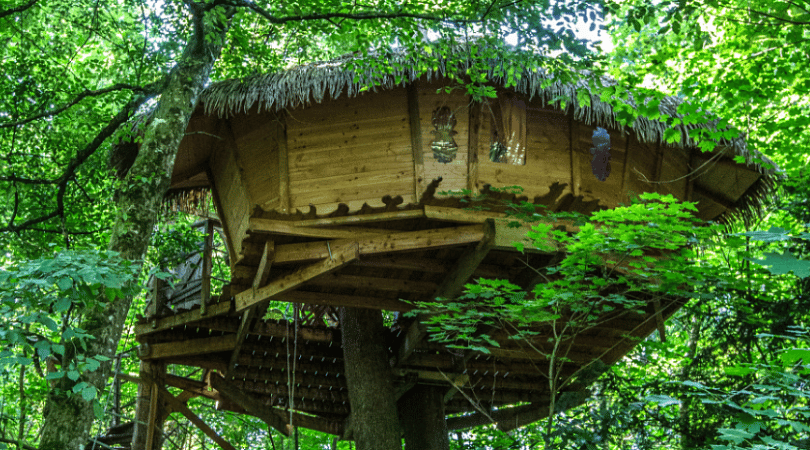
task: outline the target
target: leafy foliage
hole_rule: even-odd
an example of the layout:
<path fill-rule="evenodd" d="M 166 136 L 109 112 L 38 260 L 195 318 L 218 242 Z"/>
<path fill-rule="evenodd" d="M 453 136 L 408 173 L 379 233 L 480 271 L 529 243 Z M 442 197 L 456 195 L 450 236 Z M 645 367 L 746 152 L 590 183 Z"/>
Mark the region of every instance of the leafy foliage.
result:
<path fill-rule="evenodd" d="M 83 371 L 95 371 L 107 359 L 101 356 L 83 356 L 87 341 L 95 338 L 74 323 L 85 309 L 104 307 L 105 303 L 132 294 L 137 286 L 134 282 L 135 266 L 112 252 L 90 251 L 62 251 L 52 257 L 36 259 L 6 268 L 0 275 L 0 339 L 5 349 L 0 354 L 0 366 L 35 365 L 37 372 L 48 380 L 68 379 L 75 382 Z M 95 398 L 96 388 L 85 383 L 71 384 L 71 392 L 82 395 L 87 401 Z M 57 359 L 59 368 L 44 374 L 39 363 L 49 358 Z M 70 363 L 62 366 L 61 361 L 67 354 Z"/>

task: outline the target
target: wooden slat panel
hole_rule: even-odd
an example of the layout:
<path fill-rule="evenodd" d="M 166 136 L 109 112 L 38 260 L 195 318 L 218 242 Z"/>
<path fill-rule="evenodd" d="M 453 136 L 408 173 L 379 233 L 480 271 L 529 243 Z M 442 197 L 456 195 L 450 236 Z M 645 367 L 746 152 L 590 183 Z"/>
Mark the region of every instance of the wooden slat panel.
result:
<path fill-rule="evenodd" d="M 648 180 L 653 180 L 656 168 L 656 145 L 650 145 L 639 143 L 633 134 L 629 134 L 629 138 L 628 155 L 629 171 L 627 183 L 625 187 L 625 192 L 628 196 L 627 199 L 637 196 L 644 192 L 655 192 L 655 186 L 649 183 Z"/>
<path fill-rule="evenodd" d="M 442 181 L 437 190 L 437 197 L 442 197 L 438 192 L 445 191 L 456 191 L 466 189 L 468 182 L 468 171 L 469 107 L 469 98 L 461 92 L 455 90 L 452 94 L 437 93 L 437 89 L 443 86 L 438 83 L 425 84 L 418 85 L 418 98 L 423 150 L 424 180 L 428 182 L 441 177 Z M 453 138 L 458 147 L 455 158 L 450 163 L 441 163 L 436 160 L 431 149 L 436 129 L 432 123 L 434 112 L 443 107 L 447 107 L 453 112 L 456 122 Z"/>
<path fill-rule="evenodd" d="M 290 151 L 296 154 L 303 153 L 321 152 L 348 147 L 383 142 L 387 144 L 392 141 L 396 142 L 409 141 L 407 117 L 403 114 L 391 118 L 376 117 L 366 112 L 356 115 L 351 121 L 326 123 L 316 128 L 294 128 L 294 134 L 290 136 Z"/>
<path fill-rule="evenodd" d="M 380 170 L 376 170 L 364 172 L 347 173 L 328 177 L 321 176 L 316 178 L 308 179 L 297 179 L 293 178 L 291 181 L 291 192 L 293 196 L 299 196 L 307 193 L 328 191 L 333 190 L 341 190 L 345 191 L 354 188 L 361 188 L 364 186 L 384 184 L 396 184 L 400 182 L 412 182 L 412 169 L 409 164 L 398 164 L 398 165 Z"/>
<path fill-rule="evenodd" d="M 362 174 L 374 171 L 391 170 L 408 170 L 412 164 L 411 155 L 407 153 L 395 153 L 383 154 L 358 151 L 355 157 L 348 158 L 347 152 L 341 152 L 339 161 L 335 160 L 334 156 L 328 155 L 314 161 L 308 158 L 295 162 L 290 171 L 290 176 L 295 180 L 302 180 L 351 174 Z"/>
<path fill-rule="evenodd" d="M 580 192 L 586 200 L 598 198 L 601 204 L 608 207 L 616 207 L 625 200 L 625 194 L 622 189 L 624 183 L 623 176 L 626 142 L 626 137 L 616 130 L 608 130 L 610 137 L 610 163 L 611 171 L 605 181 L 601 181 L 594 175 L 592 164 L 595 155 L 590 151 L 593 146 L 593 133 L 597 126 L 587 126 L 580 123 L 575 128 L 575 148 L 581 156 L 580 161 Z M 601 172 L 601 166 L 596 169 Z"/>
<path fill-rule="evenodd" d="M 687 190 L 688 174 L 689 154 L 686 150 L 662 146 L 663 158 L 660 176 L 660 192 L 671 194 L 680 199 L 687 200 Z"/>
<path fill-rule="evenodd" d="M 230 122 L 238 152 L 239 165 L 243 172 L 251 204 L 259 206 L 266 210 L 273 210 L 278 204 L 278 147 L 278 129 L 281 125 L 274 115 L 268 112 L 259 113 L 243 114 L 231 118 Z"/>
<path fill-rule="evenodd" d="M 363 117 L 360 115 L 370 111 L 369 117 L 390 117 L 402 115 L 402 111 L 406 106 L 405 89 L 398 87 L 391 90 L 364 93 L 351 98 L 344 96 L 336 100 L 327 99 L 317 105 L 319 107 L 305 109 L 299 108 L 289 111 L 290 117 L 289 123 L 292 129 L 312 127 L 317 128 L 325 124 L 341 122 L 349 122 Z"/>
<path fill-rule="evenodd" d="M 383 206 L 382 196 L 413 195 L 413 168 L 406 96 L 403 88 L 368 96 L 326 102 L 314 108 L 291 112 L 287 130 L 290 171 L 290 208 L 306 210 L 311 205 L 317 205 L 318 213 L 327 213 L 336 209 L 340 202 L 355 208 L 367 203 L 373 206 Z"/>

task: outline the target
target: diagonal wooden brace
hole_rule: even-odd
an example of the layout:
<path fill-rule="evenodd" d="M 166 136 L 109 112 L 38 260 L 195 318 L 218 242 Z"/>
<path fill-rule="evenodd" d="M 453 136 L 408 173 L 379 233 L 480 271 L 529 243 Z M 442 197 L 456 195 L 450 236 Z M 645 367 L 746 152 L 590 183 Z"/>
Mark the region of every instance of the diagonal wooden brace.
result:
<path fill-rule="evenodd" d="M 302 268 L 291 274 L 272 281 L 264 287 L 255 290 L 251 288 L 238 294 L 235 299 L 237 312 L 241 312 L 255 305 L 269 300 L 275 295 L 290 291 L 319 276 L 336 270 L 358 259 L 359 255 L 359 248 L 357 242 L 352 242 L 331 250 L 331 257 Z"/>
<path fill-rule="evenodd" d="M 225 397 L 242 407 L 250 414 L 259 418 L 272 428 L 287 436 L 291 436 L 292 427 L 287 423 L 278 415 L 273 412 L 272 407 L 265 406 L 255 399 L 249 393 L 245 392 L 217 374 L 212 374 L 210 381 L 212 387 L 218 391 Z"/>

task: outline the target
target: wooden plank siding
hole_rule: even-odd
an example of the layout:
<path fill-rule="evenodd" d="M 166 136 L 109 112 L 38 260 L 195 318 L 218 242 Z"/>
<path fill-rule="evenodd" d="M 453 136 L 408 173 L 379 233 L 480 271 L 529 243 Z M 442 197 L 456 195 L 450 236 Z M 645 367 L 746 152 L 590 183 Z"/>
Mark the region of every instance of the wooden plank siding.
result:
<path fill-rule="evenodd" d="M 523 194 L 531 198 L 548 194 L 553 183 L 562 183 L 567 184 L 563 194 L 571 192 L 571 170 L 569 148 L 570 125 L 567 116 L 561 112 L 543 107 L 537 102 L 527 104 L 526 113 L 526 150 L 525 165 L 492 162 L 489 155 L 494 115 L 493 107 L 485 108 L 481 122 L 480 138 L 483 142 L 479 147 L 478 181 L 477 186 L 479 190 L 486 184 L 496 187 L 520 185 L 524 190 Z"/>
<path fill-rule="evenodd" d="M 622 191 L 623 181 L 623 170 L 626 156 L 627 138 L 619 131 L 612 129 L 608 129 L 610 140 L 610 162 L 611 170 L 608 176 L 604 181 L 600 181 L 593 173 L 592 163 L 594 156 L 590 150 L 594 148 L 593 139 L 593 133 L 597 126 L 591 126 L 576 122 L 574 134 L 575 138 L 574 149 L 580 155 L 581 163 L 578 168 L 580 176 L 580 182 L 579 191 L 585 200 L 599 199 L 601 205 L 607 207 L 615 207 L 627 200 Z"/>
<path fill-rule="evenodd" d="M 629 141 L 628 148 L 628 172 L 624 190 L 625 202 L 626 202 L 644 192 L 655 192 L 657 184 L 649 182 L 656 180 L 656 173 L 658 169 L 658 146 L 655 144 L 646 144 L 639 142 L 633 133 L 628 134 Z"/>
<path fill-rule="evenodd" d="M 325 102 L 317 108 L 293 110 L 287 120 L 287 134 L 290 186 L 290 205 L 292 210 L 298 209 L 306 211 L 310 205 L 317 207 L 318 214 L 333 212 L 339 203 L 346 203 L 354 210 L 366 203 L 372 206 L 383 206 L 382 197 L 386 195 L 401 195 L 406 203 L 414 202 L 413 187 L 413 159 L 405 89 L 399 89 Z"/>
<path fill-rule="evenodd" d="M 220 134 L 224 138 L 214 150 L 210 165 L 213 182 L 216 187 L 219 202 L 224 209 L 223 214 L 224 230 L 229 242 L 233 245 L 229 246 L 231 264 L 235 265 L 241 257 L 243 251 L 242 244 L 248 229 L 251 206 L 248 197 L 248 191 L 243 180 L 243 174 L 237 163 L 236 156 L 236 145 L 232 135 L 229 130 L 224 130 Z M 225 122 L 224 127 L 229 127 Z"/>
<path fill-rule="evenodd" d="M 467 188 L 468 180 L 468 155 L 470 98 L 461 91 L 456 90 L 449 94 L 444 92 L 436 93 L 444 84 L 435 83 L 420 83 L 417 87 L 418 100 L 421 128 L 423 155 L 424 179 L 426 184 L 441 176 L 442 180 L 438 188 L 436 197 L 443 197 L 437 193 L 443 191 L 459 191 Z M 448 163 L 441 163 L 435 158 L 431 148 L 431 144 L 436 136 L 433 122 L 434 112 L 446 106 L 453 114 L 456 120 L 456 125 L 452 128 L 455 133 L 452 137 L 458 146 L 458 150 L 453 160 Z"/>
<path fill-rule="evenodd" d="M 268 211 L 276 209 L 280 205 L 279 192 L 279 144 L 278 140 L 279 130 L 282 125 L 276 115 L 269 112 L 258 113 L 254 111 L 248 114 L 240 114 L 230 119 L 231 128 L 233 132 L 237 162 L 244 177 L 244 182 L 247 188 L 251 211 L 254 205 Z"/>

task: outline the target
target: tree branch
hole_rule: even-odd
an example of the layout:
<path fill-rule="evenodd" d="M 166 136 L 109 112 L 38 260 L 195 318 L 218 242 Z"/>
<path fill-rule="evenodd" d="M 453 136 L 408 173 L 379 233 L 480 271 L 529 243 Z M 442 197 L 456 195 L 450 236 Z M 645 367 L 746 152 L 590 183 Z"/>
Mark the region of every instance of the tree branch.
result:
<path fill-rule="evenodd" d="M 29 2 L 20 6 L 0 11 L 0 18 L 2 18 L 15 13 L 21 12 L 35 5 L 39 0 L 30 0 Z"/>
<path fill-rule="evenodd" d="M 135 86 L 127 84 L 119 83 L 108 87 L 96 90 L 86 90 L 80 93 L 70 102 L 57 108 L 35 115 L 19 121 L 0 123 L 0 128 L 7 128 L 14 127 L 26 124 L 42 118 L 54 116 L 61 113 L 75 105 L 85 98 L 97 96 L 121 90 L 128 90 L 142 92 L 146 91 L 146 88 L 139 86 Z"/>
<path fill-rule="evenodd" d="M 440 16 L 429 14 L 399 12 L 381 13 L 377 12 L 357 13 L 319 13 L 294 16 L 279 17 L 274 15 L 248 0 L 219 0 L 211 4 L 210 7 L 218 5 L 227 5 L 237 7 L 248 8 L 261 16 L 269 22 L 275 24 L 285 24 L 291 22 L 338 19 L 361 20 L 406 18 L 439 21 L 449 20 L 458 23 L 470 23 L 477 22 L 480 20 L 462 19 L 453 19 L 447 16 Z"/>
<path fill-rule="evenodd" d="M 60 176 L 45 183 L 38 184 L 56 184 L 58 188 L 56 196 L 57 205 L 55 210 L 41 216 L 27 220 L 21 224 L 15 225 L 12 220 L 4 227 L 0 228 L 0 232 L 10 231 L 17 232 L 62 215 L 64 211 L 64 197 L 68 183 L 73 179 L 78 168 L 92 155 L 97 151 L 101 144 L 115 132 L 119 126 L 127 122 L 133 113 L 150 98 L 156 94 L 157 90 L 152 87 L 143 94 L 137 96 L 128 102 L 98 134 L 84 148 L 80 150 L 68 164 Z M 151 86 L 159 86 L 158 83 Z"/>

